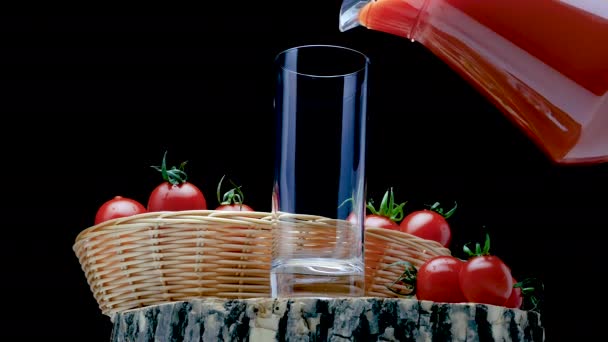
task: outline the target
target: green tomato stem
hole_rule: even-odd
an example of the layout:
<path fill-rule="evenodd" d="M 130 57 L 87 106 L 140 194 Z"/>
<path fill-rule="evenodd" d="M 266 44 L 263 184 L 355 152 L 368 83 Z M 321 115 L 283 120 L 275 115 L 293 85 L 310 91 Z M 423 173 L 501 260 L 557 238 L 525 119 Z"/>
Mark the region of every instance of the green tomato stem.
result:
<path fill-rule="evenodd" d="M 163 156 L 162 162 L 160 167 L 156 166 L 150 166 L 158 171 L 160 171 L 163 179 L 171 184 L 176 185 L 184 183 L 187 181 L 187 175 L 185 171 L 184 171 L 187 161 L 181 162 L 179 169 L 174 166 L 170 169 L 167 169 L 166 162 L 166 158 L 167 152 L 166 150 Z"/>
<path fill-rule="evenodd" d="M 223 199 L 220 199 L 221 188 L 225 175 L 221 179 L 218 185 L 216 193 L 218 201 L 220 205 L 229 205 L 233 204 L 242 206 L 244 202 L 244 195 L 241 189 L 241 186 L 237 186 L 232 180 L 230 180 L 231 184 L 235 187 L 223 194 Z"/>
<path fill-rule="evenodd" d="M 373 201 L 370 200 L 367 205 L 368 210 L 373 214 L 386 217 L 393 221 L 397 222 L 403 219 L 404 215 L 403 208 L 407 202 L 405 202 L 398 204 L 395 203 L 394 195 L 392 187 L 384 194 L 380 206 L 377 211 L 373 205 Z"/>
<path fill-rule="evenodd" d="M 457 202 L 454 202 L 454 207 L 451 208 L 448 212 L 444 213 L 442 208 L 438 206 L 441 204 L 439 202 L 435 202 L 433 205 L 429 206 L 429 210 L 435 211 L 436 212 L 443 216 L 443 217 L 447 219 L 453 215 L 457 208 Z"/>
<path fill-rule="evenodd" d="M 489 255 L 490 255 L 490 237 L 488 233 L 486 233 L 486 236 L 483 249 L 479 243 L 476 243 L 475 248 L 475 252 L 474 252 L 467 246 L 471 243 L 466 243 L 463 247 L 463 249 L 464 253 L 470 257 Z"/>

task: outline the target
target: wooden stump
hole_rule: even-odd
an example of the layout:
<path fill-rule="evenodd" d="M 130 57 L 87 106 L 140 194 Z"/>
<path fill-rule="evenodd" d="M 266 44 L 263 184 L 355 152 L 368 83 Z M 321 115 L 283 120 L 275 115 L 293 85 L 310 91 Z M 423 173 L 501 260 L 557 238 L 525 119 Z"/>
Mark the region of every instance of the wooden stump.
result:
<path fill-rule="evenodd" d="M 227 341 L 436 341 L 544 341 L 544 330 L 539 313 L 488 305 L 467 303 L 457 304 L 436 303 L 411 299 L 379 298 L 364 297 L 332 299 L 310 298 L 276 299 L 266 298 L 237 300 L 212 298 L 156 305 L 117 313 L 112 316 L 113 325 L 112 342 L 149 341 L 208 341 L 212 342 Z"/>

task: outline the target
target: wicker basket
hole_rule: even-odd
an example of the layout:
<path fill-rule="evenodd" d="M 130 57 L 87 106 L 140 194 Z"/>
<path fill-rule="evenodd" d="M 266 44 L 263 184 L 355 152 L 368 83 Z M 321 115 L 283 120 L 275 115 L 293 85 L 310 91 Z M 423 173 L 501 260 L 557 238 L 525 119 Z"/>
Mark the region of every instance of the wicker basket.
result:
<path fill-rule="evenodd" d="M 203 297 L 214 297 L 239 299 L 270 296 L 269 274 L 272 244 L 271 215 L 265 212 L 236 212 L 205 210 L 145 213 L 125 218 L 111 220 L 83 230 L 77 237 L 73 247 L 91 290 L 103 314 L 111 317 L 113 313 L 144 306 Z M 366 295 L 380 297 L 393 297 L 398 296 L 387 287 L 402 274 L 404 268 L 391 266 L 395 261 L 408 261 L 418 267 L 429 258 L 436 255 L 449 255 L 450 251 L 437 243 L 395 231 L 376 228 L 366 228 L 365 242 L 366 254 Z M 298 215 L 297 221 L 320 232 L 319 227 L 331 220 L 312 215 Z M 332 234 L 312 234 L 317 239 L 325 239 Z"/>
<path fill-rule="evenodd" d="M 406 268 L 400 262 L 408 262 L 418 268 L 429 258 L 440 255 L 451 255 L 450 251 L 437 242 L 420 238 L 410 234 L 388 229 L 368 227 L 365 230 L 365 241 L 366 295 L 374 297 L 398 297 L 398 293 L 406 295 L 411 293 L 411 289 L 395 282 L 402 275 Z"/>

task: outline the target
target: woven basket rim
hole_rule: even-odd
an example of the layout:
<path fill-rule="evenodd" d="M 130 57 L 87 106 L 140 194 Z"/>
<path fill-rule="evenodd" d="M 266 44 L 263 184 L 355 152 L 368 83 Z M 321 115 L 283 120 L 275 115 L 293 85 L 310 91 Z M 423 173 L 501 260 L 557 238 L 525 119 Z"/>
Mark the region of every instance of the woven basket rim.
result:
<path fill-rule="evenodd" d="M 270 219 L 271 212 L 251 211 L 236 211 L 222 210 L 203 209 L 199 210 L 169 211 L 159 211 L 142 213 L 124 217 L 111 219 L 92 226 L 87 227 L 78 233 L 75 239 L 75 243 L 85 238 L 86 235 L 94 231 L 117 226 L 124 224 L 135 223 L 143 220 L 150 219 L 156 223 L 161 223 L 165 220 L 170 219 L 177 219 L 190 216 L 191 217 L 210 217 L 225 218 L 236 217 L 241 218 L 245 217 L 254 218 L 265 218 Z M 151 223 L 150 221 L 145 223 Z"/>
<path fill-rule="evenodd" d="M 147 219 L 153 219 L 157 223 L 161 223 L 168 219 L 177 219 L 185 217 L 196 217 L 239 218 L 256 218 L 271 222 L 272 213 L 263 211 L 235 211 L 223 210 L 204 209 L 200 210 L 168 211 L 146 212 L 125 217 L 112 219 L 86 228 L 79 232 L 75 238 L 75 242 L 82 240 L 88 234 L 94 231 L 106 228 L 118 226 L 122 224 L 127 224 Z M 418 239 L 428 244 L 433 245 L 438 248 L 444 247 L 438 242 L 421 238 L 411 234 L 394 229 L 381 228 L 377 227 L 365 227 L 365 232 L 380 233 L 383 235 L 391 235 L 411 239 Z M 325 217 L 316 215 L 306 214 L 297 214 L 287 213 L 286 215 L 311 219 L 325 219 Z"/>
<path fill-rule="evenodd" d="M 112 219 L 86 228 L 78 233 L 75 239 L 74 247 L 89 234 L 95 231 L 109 228 L 131 223 L 136 223 L 148 219 L 152 220 L 145 222 L 149 224 L 152 221 L 159 224 L 166 222 L 170 219 L 178 219 L 186 217 L 194 218 L 201 217 L 209 218 L 210 217 L 230 219 L 231 218 L 247 218 L 260 219 L 271 224 L 272 213 L 263 211 L 236 211 L 205 209 L 200 210 L 168 211 L 146 212 L 125 217 Z M 426 244 L 437 249 L 448 249 L 436 241 L 421 238 L 411 234 L 394 229 L 381 228 L 377 227 L 364 227 L 365 232 L 374 233 L 382 235 L 391 235 L 397 238 L 410 239 Z M 306 214 L 297 214 L 287 213 L 286 215 L 311 219 L 325 219 L 325 217 L 316 215 Z"/>

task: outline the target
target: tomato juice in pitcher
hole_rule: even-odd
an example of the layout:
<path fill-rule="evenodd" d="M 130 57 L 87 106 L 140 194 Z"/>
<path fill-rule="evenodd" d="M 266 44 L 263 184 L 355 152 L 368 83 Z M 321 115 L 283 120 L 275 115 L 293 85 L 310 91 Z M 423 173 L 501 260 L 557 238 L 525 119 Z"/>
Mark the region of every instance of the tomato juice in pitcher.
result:
<path fill-rule="evenodd" d="M 419 42 L 446 63 L 483 94 L 530 137 L 554 162 L 561 164 L 588 164 L 608 162 L 608 1 L 600 0 L 382 0 L 371 1 L 344 0 L 340 16 L 340 30 L 344 31 L 357 26 L 400 36 Z"/>

